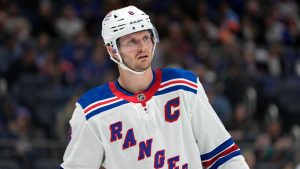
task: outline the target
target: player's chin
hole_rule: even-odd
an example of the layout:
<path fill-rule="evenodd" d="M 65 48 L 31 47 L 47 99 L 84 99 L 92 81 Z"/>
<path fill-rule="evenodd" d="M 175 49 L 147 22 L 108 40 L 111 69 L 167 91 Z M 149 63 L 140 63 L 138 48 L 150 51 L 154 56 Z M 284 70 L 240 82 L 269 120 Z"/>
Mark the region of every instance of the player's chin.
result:
<path fill-rule="evenodd" d="M 136 69 L 137 71 L 141 72 L 145 71 L 151 67 L 151 62 L 147 62 L 149 63 L 144 63 L 137 66 Z"/>
<path fill-rule="evenodd" d="M 136 67 L 138 68 L 145 69 L 143 68 L 148 68 L 151 64 L 151 59 L 147 59 L 149 58 L 145 59 L 142 59 L 137 61 L 137 63 Z"/>

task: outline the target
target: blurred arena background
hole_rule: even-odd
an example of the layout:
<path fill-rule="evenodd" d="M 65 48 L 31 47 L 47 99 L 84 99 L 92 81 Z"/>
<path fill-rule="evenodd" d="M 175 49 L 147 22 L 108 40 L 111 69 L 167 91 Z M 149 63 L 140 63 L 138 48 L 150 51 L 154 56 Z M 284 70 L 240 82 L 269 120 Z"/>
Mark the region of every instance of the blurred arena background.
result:
<path fill-rule="evenodd" d="M 189 0 L 185 1 L 175 0 L 56 0 L 0 0 L 0 169 L 51 169 L 58 168 L 68 141 L 68 122 L 71 117 L 77 97 L 88 89 L 113 79 L 117 76 L 116 66 L 110 60 L 103 46 L 101 35 L 101 23 L 105 14 L 112 9 L 133 4 L 150 14 L 162 39 L 156 51 L 153 67 L 182 67 L 193 71 L 200 77 L 212 105 L 225 125 L 239 145 L 251 169 L 300 169 L 300 16 L 299 1 L 295 0 Z"/>

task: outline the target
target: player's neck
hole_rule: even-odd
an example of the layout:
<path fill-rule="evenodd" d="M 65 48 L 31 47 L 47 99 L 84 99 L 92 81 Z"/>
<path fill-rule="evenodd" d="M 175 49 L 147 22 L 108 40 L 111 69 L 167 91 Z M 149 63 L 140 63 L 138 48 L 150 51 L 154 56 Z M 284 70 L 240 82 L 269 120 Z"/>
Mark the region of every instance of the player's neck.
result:
<path fill-rule="evenodd" d="M 143 91 L 147 89 L 151 83 L 153 79 L 153 75 L 152 70 L 153 69 L 149 68 L 143 74 L 139 75 L 134 74 L 127 71 L 120 71 L 120 75 L 118 81 L 121 86 L 126 90 L 132 93 L 137 93 Z"/>

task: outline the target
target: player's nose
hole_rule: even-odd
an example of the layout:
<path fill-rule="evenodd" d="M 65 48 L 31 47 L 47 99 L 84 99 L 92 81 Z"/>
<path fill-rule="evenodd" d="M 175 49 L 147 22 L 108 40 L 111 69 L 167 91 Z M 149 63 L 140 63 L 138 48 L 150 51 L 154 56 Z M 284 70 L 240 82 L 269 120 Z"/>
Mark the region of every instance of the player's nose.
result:
<path fill-rule="evenodd" d="M 138 50 L 140 51 L 144 51 L 146 47 L 146 43 L 142 40 L 140 40 L 138 44 Z"/>

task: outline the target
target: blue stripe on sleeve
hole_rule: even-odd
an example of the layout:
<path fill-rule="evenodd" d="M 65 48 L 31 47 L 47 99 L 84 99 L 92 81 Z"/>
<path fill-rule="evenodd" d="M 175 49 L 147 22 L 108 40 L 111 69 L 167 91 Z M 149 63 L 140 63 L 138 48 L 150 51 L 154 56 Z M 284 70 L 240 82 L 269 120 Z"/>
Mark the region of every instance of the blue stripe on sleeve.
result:
<path fill-rule="evenodd" d="M 234 143 L 233 139 L 231 138 L 230 138 L 223 143 L 217 147 L 212 151 L 208 153 L 201 155 L 202 162 L 203 161 L 208 160 L 212 158 L 221 152 L 226 149 Z"/>
<path fill-rule="evenodd" d="M 239 150 L 237 150 L 219 159 L 212 165 L 210 169 L 216 169 L 223 164 L 229 160 L 236 156 L 241 155 L 241 151 Z"/>

